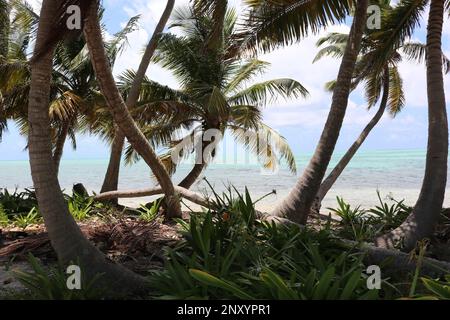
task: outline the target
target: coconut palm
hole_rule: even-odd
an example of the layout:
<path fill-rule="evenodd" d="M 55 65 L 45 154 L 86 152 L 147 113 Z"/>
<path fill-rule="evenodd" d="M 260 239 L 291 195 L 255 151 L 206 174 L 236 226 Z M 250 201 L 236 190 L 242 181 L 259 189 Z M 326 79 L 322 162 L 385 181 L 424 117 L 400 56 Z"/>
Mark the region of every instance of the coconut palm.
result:
<path fill-rule="evenodd" d="M 181 217 L 181 208 L 178 196 L 173 185 L 169 175 L 153 149 L 133 119 L 116 85 L 103 43 L 101 28 L 98 17 L 97 7 L 99 3 L 95 2 L 96 5 L 92 6 L 88 15 L 84 29 L 86 40 L 88 46 L 92 64 L 102 93 L 117 125 L 133 147 L 143 158 L 152 170 L 157 180 L 165 194 L 165 200 L 168 210 L 168 217 Z"/>
<path fill-rule="evenodd" d="M 371 36 L 375 31 L 367 30 L 362 42 L 362 46 L 361 53 L 356 65 L 354 75 L 354 88 L 363 81 L 365 84 L 365 94 L 368 101 L 368 109 L 371 109 L 381 97 L 381 101 L 377 111 L 358 137 L 322 183 L 319 190 L 314 207 L 314 211 L 319 211 L 321 202 L 358 150 L 372 130 L 380 120 L 385 112 L 386 107 L 393 118 L 401 110 L 404 104 L 404 95 L 402 85 L 402 80 L 398 69 L 398 65 L 402 60 L 401 52 L 408 59 L 419 63 L 423 61 L 426 46 L 422 44 L 410 42 L 402 45 L 401 50 L 396 50 L 392 51 L 382 70 L 372 68 L 368 61 L 376 57 L 377 43 Z M 317 45 L 329 44 L 319 51 L 314 61 L 319 61 L 323 56 L 342 57 L 347 42 L 348 34 L 332 33 L 318 40 Z M 444 65 L 450 66 L 450 60 L 443 55 Z M 392 9 L 387 1 L 383 1 L 385 10 Z M 333 81 L 327 84 L 328 89 L 333 89 L 334 83 Z M 446 67 L 445 72 L 450 71 Z"/>
<path fill-rule="evenodd" d="M 426 58 L 427 74 L 428 118 L 428 145 L 427 149 L 425 173 L 419 197 L 410 215 L 398 228 L 379 238 L 375 242 L 378 246 L 389 247 L 400 247 L 406 250 L 413 248 L 418 240 L 431 235 L 438 221 L 442 207 L 445 193 L 447 174 L 448 142 L 448 126 L 443 75 L 442 28 L 443 28 L 444 10 L 450 10 L 450 0 L 431 0 L 427 31 L 427 41 L 425 49 L 421 54 Z M 380 53 L 388 54 L 389 45 L 394 43 L 394 48 L 412 34 L 426 8 L 429 1 L 420 1 L 402 0 L 389 14 L 385 16 L 386 32 L 389 36 L 381 35 L 385 40 L 380 45 Z"/>
<path fill-rule="evenodd" d="M 304 224 L 310 212 L 311 207 L 326 171 L 338 138 L 348 104 L 348 99 L 352 83 L 352 77 L 366 23 L 368 1 L 362 0 L 356 2 L 356 7 L 349 38 L 337 77 L 336 85 L 334 89 L 330 111 L 318 145 L 311 160 L 289 195 L 274 209 L 273 214 L 280 216 L 285 216 L 294 221 Z M 249 14 L 248 25 L 248 31 L 242 36 L 247 39 L 248 47 L 269 50 L 278 46 L 289 44 L 300 39 L 310 31 L 316 32 L 324 25 L 337 21 L 342 21 L 348 13 L 353 1 L 292 1 L 288 0 L 276 1 L 257 1 L 250 0 L 246 1 L 254 8 Z"/>
<path fill-rule="evenodd" d="M 31 78 L 29 94 L 29 110 L 28 115 L 30 124 L 29 137 L 29 152 L 31 171 L 40 211 L 43 216 L 49 237 L 61 263 L 66 264 L 76 261 L 82 267 L 84 278 L 88 280 L 101 272 L 102 276 L 97 283 L 105 288 L 110 288 L 115 292 L 125 293 L 142 287 L 146 283 L 141 278 L 133 273 L 106 260 L 103 254 L 85 238 L 70 213 L 60 188 L 52 156 L 51 129 L 49 115 L 53 60 L 53 54 L 56 42 L 49 42 L 49 39 L 55 40 L 55 25 L 64 27 L 64 22 L 57 13 L 57 8 L 66 8 L 68 4 L 57 0 L 44 0 L 42 4 L 36 40 L 35 54 L 31 64 Z"/>
<path fill-rule="evenodd" d="M 140 88 L 144 79 L 147 70 L 154 52 L 156 48 L 160 34 L 163 32 L 174 6 L 175 0 L 168 0 L 166 7 L 161 17 L 147 46 L 131 86 L 127 97 L 126 104 L 129 108 L 133 107 L 136 103 L 139 97 Z M 111 145 L 111 151 L 107 171 L 101 188 L 101 192 L 105 192 L 115 190 L 117 190 L 122 153 L 125 137 L 123 133 L 116 127 L 114 138 Z"/>
<path fill-rule="evenodd" d="M 79 37 L 74 39 L 60 43 L 56 46 L 51 87 L 51 102 L 49 113 L 51 121 L 53 148 L 53 158 L 58 170 L 66 138 L 70 136 L 74 149 L 76 146 L 75 133 L 79 128 L 79 119 L 92 111 L 99 104 L 104 104 L 103 100 L 97 89 L 96 81 L 92 67 L 89 61 L 84 39 Z M 21 133 L 26 136 L 28 132 L 27 110 L 24 106 L 28 105 L 28 95 L 30 83 L 30 63 L 28 55 L 30 40 L 35 37 L 36 27 L 39 21 L 39 15 L 35 13 L 29 4 L 24 1 L 15 1 L 10 4 L 14 10 L 14 15 L 12 21 L 12 34 L 8 56 L 0 59 L 0 89 L 4 97 L 4 111 L 5 117 L 17 122 Z M 138 17 L 132 17 L 124 28 L 113 36 L 111 40 L 106 43 L 109 59 L 112 65 L 125 46 L 127 35 L 136 28 Z"/>
<path fill-rule="evenodd" d="M 191 171 L 178 185 L 188 189 L 197 179 L 215 153 L 205 155 L 205 150 L 211 142 L 202 141 L 202 134 L 209 129 L 216 129 L 223 135 L 227 129 L 241 143 L 255 153 L 264 167 L 274 169 L 278 161 L 277 154 L 287 162 L 289 168 L 292 172 L 296 171 L 294 156 L 285 139 L 261 121 L 261 108 L 276 101 L 277 97 L 290 98 L 306 97 L 308 92 L 300 83 L 291 79 L 275 79 L 249 85 L 269 67 L 268 63 L 255 58 L 243 59 L 239 39 L 236 35 L 236 24 L 237 16 L 235 10 L 228 10 L 224 18 L 223 39 L 225 46 L 219 53 L 209 50 L 204 51 L 204 46 L 213 31 L 212 20 L 195 10 L 195 6 L 177 9 L 174 14 L 172 27 L 178 27 L 181 35 L 165 34 L 161 39 L 154 60 L 175 75 L 181 86 L 177 100 L 164 102 L 175 107 L 167 111 L 173 115 L 168 117 L 154 117 L 154 121 L 144 131 L 148 139 L 158 139 L 163 145 L 154 144 L 158 147 L 168 147 L 168 151 L 162 157 L 172 173 L 176 167 L 171 156 L 173 149 L 180 147 L 178 142 L 183 142 L 185 149 L 195 152 L 196 163 Z M 156 111 L 154 102 L 139 109 L 139 114 L 152 114 Z M 127 160 L 136 159 L 136 154 L 130 146 L 126 151 Z M 171 134 L 174 130 L 178 131 L 178 135 Z M 191 152 L 185 152 L 184 157 L 188 156 Z M 263 140 L 266 146 L 259 145 Z M 182 133 L 180 129 L 186 129 Z"/>

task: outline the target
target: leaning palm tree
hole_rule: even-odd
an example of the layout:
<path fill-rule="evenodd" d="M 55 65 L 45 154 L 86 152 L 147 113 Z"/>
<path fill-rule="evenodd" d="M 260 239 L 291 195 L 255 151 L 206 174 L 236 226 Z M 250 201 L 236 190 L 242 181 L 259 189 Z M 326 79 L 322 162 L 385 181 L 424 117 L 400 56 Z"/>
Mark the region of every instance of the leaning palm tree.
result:
<path fill-rule="evenodd" d="M 209 18 L 195 10 L 195 6 L 177 9 L 174 14 L 172 26 L 179 27 L 179 35 L 165 34 L 161 39 L 154 58 L 156 62 L 173 73 L 180 83 L 181 87 L 178 94 L 179 100 L 163 102 L 175 107 L 168 110 L 173 116 L 167 117 L 155 117 L 153 123 L 149 123 L 144 131 L 147 137 L 162 142 L 155 147 L 165 147 L 169 150 L 161 157 L 173 173 L 176 166 L 171 156 L 181 141 L 185 150 L 195 151 L 196 164 L 178 186 L 190 188 L 216 153 L 204 154 L 211 142 L 202 141 L 203 134 L 210 129 L 214 129 L 222 135 L 228 130 L 238 141 L 255 153 L 265 168 L 274 169 L 278 162 L 277 154 L 286 161 L 290 170 L 295 173 L 296 169 L 294 157 L 285 139 L 261 121 L 261 108 L 276 101 L 277 97 L 290 98 L 306 97 L 308 92 L 300 83 L 291 79 L 275 79 L 249 85 L 258 76 L 262 75 L 270 64 L 255 58 L 242 59 L 241 45 L 236 35 L 236 27 L 237 16 L 235 10 L 228 10 L 224 18 L 222 40 L 225 45 L 219 54 L 209 50 L 204 51 L 204 45 L 208 40 L 211 33 L 215 31 Z M 136 110 L 141 114 L 155 114 L 157 104 L 150 103 Z M 128 147 L 126 154 L 128 161 L 138 159 L 132 147 Z M 189 130 L 181 135 L 172 135 L 171 130 Z M 125 85 L 132 80 L 124 78 Z M 187 156 L 192 152 L 185 152 L 183 156 Z"/>
<path fill-rule="evenodd" d="M 442 34 L 444 15 L 444 9 L 450 9 L 450 0 L 431 0 L 427 31 L 427 41 L 425 51 L 427 71 L 428 121 L 428 145 L 427 149 L 425 173 L 419 197 L 410 215 L 398 228 L 376 239 L 376 245 L 386 247 L 400 247 L 405 250 L 409 250 L 415 247 L 417 241 L 431 235 L 439 219 L 444 199 L 447 177 L 448 141 L 448 126 L 444 86 L 443 72 Z M 385 17 L 386 31 L 389 35 L 380 47 L 381 52 L 389 52 L 383 48 L 391 43 L 398 44 L 411 35 L 427 5 L 429 1 L 412 1 L 402 0 L 390 14 Z"/>
<path fill-rule="evenodd" d="M 160 35 L 163 31 L 169 18 L 174 6 L 175 0 L 168 0 L 166 7 L 161 17 L 147 46 L 129 91 L 126 101 L 126 105 L 130 108 L 136 104 L 139 97 L 140 88 L 144 79 L 145 75 L 158 42 Z M 101 192 L 105 192 L 115 190 L 117 190 L 122 153 L 125 140 L 125 136 L 121 130 L 116 126 L 113 140 L 111 144 L 111 151 L 107 171 L 101 188 Z"/>
<path fill-rule="evenodd" d="M 318 144 L 311 160 L 296 184 L 287 197 L 274 209 L 273 214 L 286 217 L 298 223 L 305 223 L 333 153 L 337 141 L 347 108 L 350 91 L 352 84 L 352 77 L 360 47 L 362 37 L 366 24 L 368 1 L 361 0 L 356 2 L 356 7 L 350 33 L 336 81 L 330 111 L 324 128 Z M 309 31 L 318 31 L 325 23 L 340 21 L 345 18 L 353 1 L 256 1 L 248 0 L 249 4 L 254 5 L 248 19 L 249 29 L 243 36 L 247 38 L 248 46 L 267 50 L 282 45 L 289 44 L 305 35 Z"/>
<path fill-rule="evenodd" d="M 152 171 L 165 194 L 165 202 L 167 206 L 168 217 L 181 217 L 181 208 L 179 198 L 168 173 L 152 147 L 134 121 L 127 106 L 116 85 L 103 43 L 102 34 L 97 12 L 98 2 L 94 1 L 95 5 L 91 6 L 90 10 L 87 17 L 84 31 L 93 67 L 102 93 L 110 110 L 115 122 L 121 131 L 126 137 L 135 150 L 140 154 Z"/>
<path fill-rule="evenodd" d="M 403 89 L 402 85 L 403 81 L 398 70 L 398 65 L 404 58 L 417 63 L 423 63 L 425 55 L 426 47 L 424 44 L 417 42 L 409 42 L 402 45 L 400 49 L 392 51 L 381 71 L 373 68 L 368 61 L 376 57 L 376 48 L 377 42 L 372 39 L 370 32 L 363 37 L 361 53 L 355 68 L 354 81 L 355 88 L 361 82 L 365 82 L 365 94 L 368 101 L 368 109 L 371 109 L 381 97 L 381 100 L 377 111 L 366 126 L 363 129 L 361 133 L 321 184 L 313 207 L 314 211 L 319 212 L 322 201 L 370 133 L 371 131 L 378 123 L 387 109 L 390 115 L 394 117 L 401 111 L 405 101 Z M 325 56 L 342 57 L 348 36 L 347 34 L 336 33 L 332 33 L 327 36 L 320 39 L 317 44 L 320 46 L 326 43 L 329 45 L 321 49 L 318 53 L 314 61 L 317 61 Z M 446 73 L 450 71 L 450 60 L 443 54 L 444 72 Z M 334 85 L 334 80 L 326 84 L 328 89 L 332 89 Z"/>
<path fill-rule="evenodd" d="M 30 124 L 29 139 L 29 152 L 31 172 L 40 211 L 43 217 L 49 237 L 61 263 L 66 264 L 77 262 L 83 270 L 83 278 L 88 281 L 93 277 L 102 274 L 96 285 L 112 289 L 112 292 L 126 293 L 143 287 L 146 282 L 140 277 L 128 270 L 108 261 L 102 253 L 85 238 L 69 211 L 60 187 L 52 158 L 51 132 L 49 112 L 54 47 L 64 35 L 65 21 L 65 9 L 70 3 L 57 0 L 44 0 L 42 4 L 34 54 L 31 64 L 31 79 L 29 95 L 29 109 L 28 116 Z M 59 33 L 55 34 L 56 29 Z"/>

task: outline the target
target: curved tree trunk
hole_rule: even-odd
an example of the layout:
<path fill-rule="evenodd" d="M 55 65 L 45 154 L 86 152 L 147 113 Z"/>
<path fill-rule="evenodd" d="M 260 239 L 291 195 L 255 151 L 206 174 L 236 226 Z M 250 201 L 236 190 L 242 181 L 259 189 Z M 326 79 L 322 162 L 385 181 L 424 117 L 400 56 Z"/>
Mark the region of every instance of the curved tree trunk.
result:
<path fill-rule="evenodd" d="M 195 183 L 205 168 L 207 163 L 203 162 L 201 163 L 196 163 L 192 169 L 178 185 L 179 186 L 188 189 Z"/>
<path fill-rule="evenodd" d="M 81 265 L 84 278 L 88 279 L 99 273 L 105 273 L 96 285 L 107 286 L 113 290 L 119 290 L 124 293 L 129 290 L 134 290 L 142 287 L 145 283 L 141 278 L 126 269 L 107 261 L 102 253 L 96 248 L 84 237 L 75 221 L 69 212 L 58 181 L 52 156 L 52 149 L 49 113 L 50 79 L 51 81 L 53 49 L 43 49 L 49 34 L 53 31 L 55 16 L 54 12 L 58 5 L 58 0 L 44 0 L 42 5 L 37 38 L 35 52 L 45 52 L 37 59 L 33 59 L 31 65 L 31 85 L 30 85 L 28 114 L 29 120 L 29 152 L 31 172 L 40 211 L 44 219 L 50 240 L 61 263 L 66 264 L 75 262 Z"/>
<path fill-rule="evenodd" d="M 160 160 L 147 140 L 134 121 L 116 85 L 104 47 L 101 30 L 97 14 L 97 6 L 92 6 L 84 28 L 85 35 L 90 54 L 92 64 L 101 90 L 106 100 L 115 122 L 126 137 L 133 148 L 137 151 L 152 170 L 161 187 L 164 191 L 166 204 L 168 209 L 167 217 L 181 217 L 181 206 L 170 177 Z"/>
<path fill-rule="evenodd" d="M 207 167 L 209 159 L 213 159 L 213 154 L 206 155 L 204 154 L 205 150 L 212 142 L 210 141 L 203 141 L 203 138 L 199 143 L 201 146 L 200 152 L 195 153 L 196 158 L 195 163 L 192 169 L 178 185 L 179 186 L 188 189 L 195 183 L 205 168 Z M 215 151 L 212 152 L 215 153 Z"/>
<path fill-rule="evenodd" d="M 273 214 L 279 216 L 285 216 L 290 219 L 301 224 L 305 224 L 315 198 L 325 174 L 336 144 L 338 139 L 347 108 L 350 91 L 352 77 L 357 57 L 359 53 L 361 41 L 366 24 L 368 0 L 358 0 L 356 10 L 351 29 L 348 41 L 338 74 L 335 88 L 333 94 L 331 108 L 323 131 L 314 154 L 304 172 L 288 196 L 274 209 Z"/>
<path fill-rule="evenodd" d="M 313 206 L 313 210 L 319 212 L 321 207 L 321 203 L 326 195 L 332 187 L 349 163 L 366 139 L 372 130 L 378 123 L 381 119 L 386 109 L 389 96 L 389 71 L 385 69 L 384 79 L 383 96 L 378 110 L 356 140 L 347 151 L 320 186 Z"/>
<path fill-rule="evenodd" d="M 55 148 L 53 154 L 53 160 L 55 165 L 57 176 L 59 172 L 60 163 L 63 153 L 64 146 L 66 141 L 67 137 L 69 131 L 70 123 L 69 121 L 64 121 L 64 122 L 58 133 L 57 139 L 55 144 Z"/>
<path fill-rule="evenodd" d="M 140 88 L 153 55 L 156 49 L 160 34 L 163 32 L 174 6 L 175 0 L 168 0 L 164 11 L 146 48 L 145 52 L 141 61 L 129 93 L 126 102 L 128 108 L 133 107 L 136 103 L 139 97 Z M 117 129 L 114 138 L 111 148 L 111 152 L 108 166 L 101 189 L 102 192 L 117 190 L 122 153 L 125 140 L 125 136 Z"/>
<path fill-rule="evenodd" d="M 438 221 L 444 198 L 447 178 L 448 136 L 448 127 L 442 65 L 442 34 L 444 10 L 444 0 L 432 0 L 430 10 L 427 31 L 427 84 L 428 106 L 428 143 L 424 178 L 419 197 L 412 212 L 401 226 L 389 233 L 375 240 L 376 246 L 387 247 L 394 247 L 399 246 L 404 250 L 409 250 L 415 247 L 417 241 L 431 235 Z"/>

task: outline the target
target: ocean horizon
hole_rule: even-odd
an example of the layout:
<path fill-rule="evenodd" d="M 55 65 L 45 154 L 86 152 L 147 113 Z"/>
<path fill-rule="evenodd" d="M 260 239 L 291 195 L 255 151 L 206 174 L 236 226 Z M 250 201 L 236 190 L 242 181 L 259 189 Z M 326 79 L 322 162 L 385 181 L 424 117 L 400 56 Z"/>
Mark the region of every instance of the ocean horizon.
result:
<path fill-rule="evenodd" d="M 378 204 L 377 190 L 379 190 L 383 198 L 392 197 L 398 200 L 404 200 L 407 205 L 414 205 L 420 190 L 425 168 L 425 162 L 426 150 L 414 149 L 396 150 L 362 150 L 357 153 L 329 193 L 323 202 L 323 209 L 336 206 L 336 196 L 342 197 L 353 206 L 368 208 Z M 255 200 L 275 190 L 277 194 L 268 196 L 257 204 L 258 209 L 268 211 L 288 194 L 310 159 L 311 153 L 296 156 L 297 175 L 292 174 L 284 165 L 277 172 L 271 173 L 260 169 L 258 165 L 252 162 L 239 161 L 230 163 L 213 163 L 204 171 L 203 175 L 214 188 L 219 192 L 225 191 L 227 187 L 234 186 L 242 192 L 246 186 Z M 70 192 L 74 183 L 83 183 L 89 192 L 99 192 L 109 159 L 62 159 L 59 177 L 60 185 L 66 192 Z M 32 182 L 28 160 L 0 160 L 0 188 L 6 188 L 10 190 L 32 188 Z M 125 190 L 147 188 L 156 186 L 149 169 L 142 160 L 130 166 L 126 165 L 122 166 L 118 189 Z M 175 182 L 179 182 L 191 169 L 192 164 L 183 162 L 179 167 L 173 178 Z M 131 206 L 137 206 L 150 200 L 155 197 L 147 197 L 135 199 L 123 199 L 121 203 Z M 202 193 L 210 194 L 211 190 L 205 181 L 200 180 L 192 189 Z M 329 172 L 344 153 L 336 152 L 329 166 Z M 444 202 L 444 206 L 450 206 L 450 195 L 448 191 Z"/>

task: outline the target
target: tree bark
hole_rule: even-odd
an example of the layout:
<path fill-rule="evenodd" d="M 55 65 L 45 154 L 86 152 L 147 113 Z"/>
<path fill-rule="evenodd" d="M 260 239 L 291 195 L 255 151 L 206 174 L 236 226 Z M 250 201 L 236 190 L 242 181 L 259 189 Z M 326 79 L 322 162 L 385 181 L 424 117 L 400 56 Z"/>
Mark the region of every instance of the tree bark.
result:
<path fill-rule="evenodd" d="M 101 28 L 98 20 L 97 11 L 97 6 L 92 6 L 84 28 L 85 35 L 90 54 L 91 60 L 100 88 L 114 119 L 115 122 L 126 137 L 133 148 L 137 151 L 152 170 L 161 187 L 164 191 L 166 204 L 168 209 L 167 214 L 167 218 L 177 217 L 181 217 L 181 206 L 170 177 L 162 163 L 149 143 L 134 121 L 116 85 L 103 43 Z"/>
<path fill-rule="evenodd" d="M 120 198 L 136 198 L 163 194 L 163 190 L 158 187 L 156 188 L 140 189 L 135 190 L 115 191 L 106 192 L 95 196 L 94 200 L 101 201 Z M 200 194 L 179 186 L 174 186 L 175 190 L 183 197 L 199 205 L 209 208 L 211 207 L 211 203 Z"/>
<path fill-rule="evenodd" d="M 448 128 L 442 64 L 442 34 L 444 10 L 444 0 L 432 0 L 431 4 L 427 29 L 427 85 L 428 107 L 428 145 L 427 149 L 425 173 L 419 197 L 412 212 L 404 222 L 398 228 L 387 234 L 382 236 L 374 241 L 377 246 L 390 248 L 399 246 L 404 250 L 409 250 L 415 247 L 417 241 L 429 236 L 432 234 L 439 218 L 444 198 L 447 178 L 448 138 Z"/>
<path fill-rule="evenodd" d="M 142 288 L 145 284 L 142 278 L 126 269 L 107 261 L 102 253 L 96 248 L 84 237 L 75 221 L 69 212 L 59 184 L 52 155 L 52 149 L 49 110 L 50 85 L 52 69 L 52 61 L 54 49 L 43 50 L 48 35 L 52 32 L 55 18 L 55 10 L 60 2 L 56 0 L 43 0 L 36 43 L 35 52 L 45 52 L 37 59 L 32 59 L 31 68 L 31 78 L 28 113 L 29 125 L 29 152 L 31 172 L 40 211 L 43 217 L 52 245 L 56 252 L 61 264 L 78 263 L 82 269 L 84 279 L 88 279 L 100 273 L 104 273 L 96 284 L 100 287 L 105 287 L 117 292 L 123 293 Z"/>
<path fill-rule="evenodd" d="M 206 163 L 202 162 L 202 163 L 195 164 L 192 169 L 178 185 L 179 186 L 188 189 L 195 183 L 205 168 L 206 167 Z"/>
<path fill-rule="evenodd" d="M 351 29 L 348 41 L 338 74 L 335 88 L 333 94 L 331 108 L 325 126 L 314 154 L 303 174 L 289 194 L 274 210 L 273 214 L 279 216 L 284 216 L 298 223 L 305 224 L 315 198 L 325 174 L 339 136 L 340 131 L 346 112 L 354 68 L 359 51 L 362 37 L 366 24 L 368 0 L 357 0 L 356 10 Z"/>
<path fill-rule="evenodd" d="M 195 156 L 196 156 L 195 163 L 192 169 L 178 185 L 179 186 L 188 189 L 195 183 L 203 171 L 207 166 L 209 160 L 213 158 L 213 154 L 205 155 L 204 153 L 205 149 L 213 142 L 207 141 L 203 141 L 203 139 L 198 142 L 201 147 L 200 152 L 197 152 Z M 208 130 L 208 126 L 205 130 Z M 215 154 L 215 151 L 211 152 Z"/>
<path fill-rule="evenodd" d="M 9 16 L 10 12 L 10 8 L 9 4 L 7 0 L 0 0 L 0 56 L 6 57 L 8 53 L 9 43 L 9 37 L 10 21 Z"/>
<path fill-rule="evenodd" d="M 321 207 L 321 203 L 326 195 L 332 187 L 349 163 L 366 139 L 372 130 L 378 123 L 381 119 L 386 109 L 389 96 L 389 71 L 386 67 L 384 74 L 383 96 L 378 110 L 370 121 L 362 131 L 360 135 L 347 151 L 320 186 L 320 187 L 313 205 L 313 210 L 319 212 Z"/>
<path fill-rule="evenodd" d="M 127 108 L 133 107 L 136 103 L 139 97 L 140 89 L 147 70 L 158 43 L 158 40 L 166 25 L 174 6 L 175 0 L 168 0 L 164 11 L 146 48 L 145 52 L 141 61 L 126 101 Z M 118 184 L 121 160 L 123 148 L 125 140 L 125 136 L 117 128 L 111 148 L 111 152 L 108 166 L 101 189 L 102 192 L 117 190 Z"/>
<path fill-rule="evenodd" d="M 118 127 L 116 128 L 112 144 L 111 145 L 111 149 L 109 161 L 107 169 L 101 189 L 100 193 L 117 190 L 118 189 L 118 185 L 120 169 L 122 154 L 123 146 L 124 148 L 125 138 L 123 134 Z M 117 199 L 111 199 L 109 202 L 110 204 L 117 205 L 118 203 Z"/>
<path fill-rule="evenodd" d="M 58 133 L 57 139 L 55 145 L 55 149 L 53 153 L 53 160 L 55 165 L 57 176 L 59 172 L 60 163 L 63 153 L 64 146 L 66 141 L 67 137 L 69 131 L 70 123 L 69 121 L 64 121 L 60 130 Z"/>

